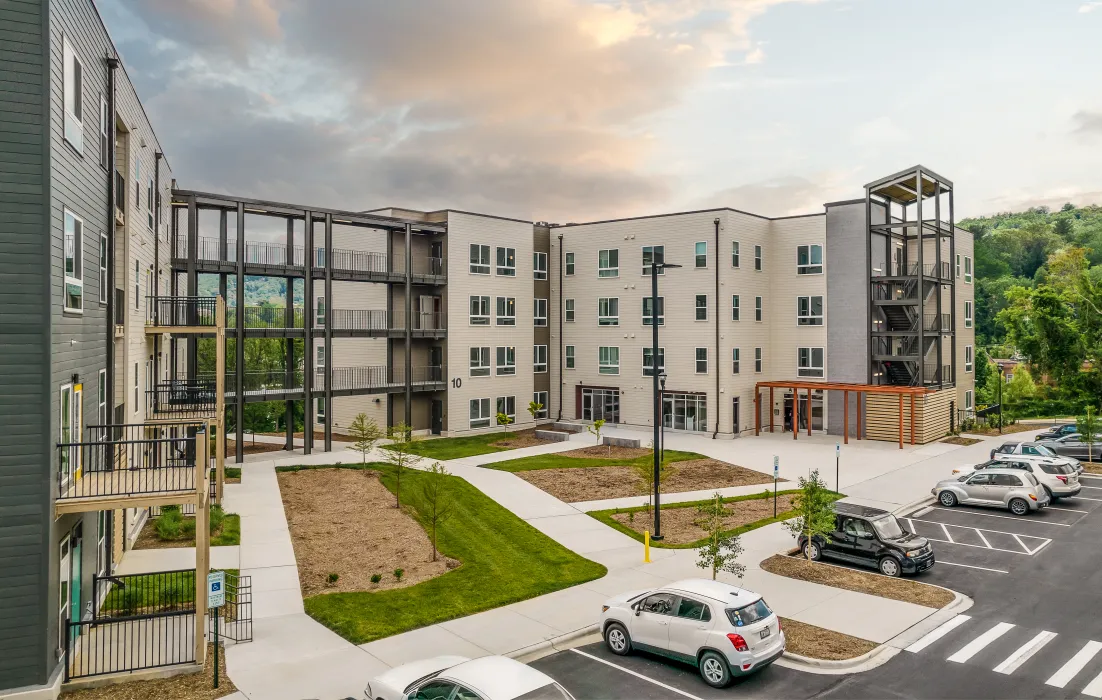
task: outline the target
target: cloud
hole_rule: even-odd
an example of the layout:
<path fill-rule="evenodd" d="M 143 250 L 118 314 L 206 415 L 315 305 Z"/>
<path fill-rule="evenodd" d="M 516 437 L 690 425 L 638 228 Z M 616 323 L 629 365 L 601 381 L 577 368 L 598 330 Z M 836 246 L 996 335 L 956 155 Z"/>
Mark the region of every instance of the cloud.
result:
<path fill-rule="evenodd" d="M 1089 13 L 1097 9 L 1102 8 L 1102 2 L 1096 1 L 1093 1 L 1082 4 L 1078 9 L 1078 13 Z"/>
<path fill-rule="evenodd" d="M 736 186 L 719 191 L 696 201 L 692 208 L 729 207 L 760 215 L 773 217 L 823 212 L 823 204 L 858 195 L 853 186 L 854 173 L 826 172 L 817 174 L 811 179 L 793 176 L 780 177 Z"/>
<path fill-rule="evenodd" d="M 1082 110 L 1073 115 L 1073 121 L 1075 124 L 1074 132 L 1079 134 L 1096 135 L 1102 135 L 1102 111 L 1096 111 Z"/>
<path fill-rule="evenodd" d="M 1029 208 L 1045 206 L 1052 210 L 1058 209 L 1069 201 L 1079 206 L 1102 205 L 1102 190 L 1083 189 L 1075 186 L 1064 186 L 1047 188 L 1037 191 L 1015 190 L 1002 193 L 986 200 L 981 212 L 975 215 L 991 214 L 1010 211 L 1023 211 Z"/>

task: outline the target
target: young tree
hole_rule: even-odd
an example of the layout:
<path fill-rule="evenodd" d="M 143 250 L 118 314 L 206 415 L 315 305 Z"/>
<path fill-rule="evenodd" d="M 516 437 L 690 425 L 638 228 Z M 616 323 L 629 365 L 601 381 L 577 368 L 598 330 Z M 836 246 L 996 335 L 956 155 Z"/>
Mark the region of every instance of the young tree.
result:
<path fill-rule="evenodd" d="M 720 494 L 716 493 L 710 502 L 697 506 L 698 519 L 693 523 L 708 533 L 706 542 L 697 549 L 698 556 L 697 567 L 711 570 L 713 580 L 717 579 L 717 572 L 722 571 L 733 574 L 741 579 L 745 572 L 745 566 L 737 561 L 743 550 L 740 539 L 737 535 L 724 537 L 725 524 L 724 520 L 728 513 L 723 504 Z"/>
<path fill-rule="evenodd" d="M 799 492 L 792 498 L 792 509 L 797 516 L 783 524 L 797 540 L 802 536 L 810 541 L 817 536 L 829 542 L 835 527 L 835 516 L 832 506 L 833 498 L 825 483 L 820 479 L 818 470 L 813 470 L 807 478 L 800 477 L 798 481 Z"/>
<path fill-rule="evenodd" d="M 503 412 L 498 412 L 496 419 L 498 425 L 504 426 L 504 431 L 507 438 L 508 435 L 508 426 L 513 422 L 513 418 Z"/>
<path fill-rule="evenodd" d="M 533 421 L 536 421 L 544 408 L 543 404 L 535 401 L 531 401 L 528 406 L 528 412 L 532 415 Z"/>
<path fill-rule="evenodd" d="M 1094 413 L 1093 407 L 1087 405 L 1085 416 L 1082 416 L 1077 419 L 1077 428 L 1082 437 L 1082 440 L 1088 444 L 1088 461 L 1093 463 L 1093 447 L 1099 427 L 1098 415 Z"/>
<path fill-rule="evenodd" d="M 641 487 L 644 495 L 648 496 L 646 513 L 651 514 L 652 501 L 654 492 L 654 470 L 652 461 L 649 461 L 644 464 L 639 464 L 634 467 L 641 480 Z M 670 463 L 662 462 L 660 464 L 658 477 L 660 486 L 676 471 L 675 467 Z"/>
<path fill-rule="evenodd" d="M 422 483 L 422 497 L 427 509 L 426 518 L 430 525 L 430 535 L 432 546 L 432 561 L 437 561 L 438 555 L 437 537 L 438 527 L 450 517 L 453 505 L 450 490 L 451 482 L 449 473 L 441 462 L 434 462 L 426 472 L 426 476 Z"/>
<path fill-rule="evenodd" d="M 366 464 L 366 457 L 371 451 L 382 436 L 377 424 L 363 413 L 358 413 L 349 427 L 350 436 L 355 439 L 354 449 L 362 454 L 362 464 Z"/>
<path fill-rule="evenodd" d="M 388 430 L 388 436 L 391 442 L 386 448 L 385 462 L 394 467 L 396 475 L 396 486 L 395 490 L 396 508 L 400 507 L 400 500 L 401 478 L 404 469 L 414 467 L 423 458 L 414 452 L 414 448 L 416 440 L 413 435 L 411 427 L 401 422 Z"/>
<path fill-rule="evenodd" d="M 606 421 L 603 419 L 596 419 L 591 426 L 587 426 L 587 431 L 591 434 L 595 435 L 597 440 L 597 445 L 599 446 L 601 442 L 601 433 Z M 609 455 L 611 452 L 611 446 L 609 446 Z"/>

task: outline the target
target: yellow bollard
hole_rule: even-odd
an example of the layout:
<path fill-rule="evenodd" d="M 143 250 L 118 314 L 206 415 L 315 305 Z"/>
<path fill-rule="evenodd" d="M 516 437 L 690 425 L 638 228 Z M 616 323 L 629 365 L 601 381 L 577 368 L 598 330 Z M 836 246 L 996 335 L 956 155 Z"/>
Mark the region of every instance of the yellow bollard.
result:
<path fill-rule="evenodd" d="M 644 548 L 645 554 L 644 559 L 644 563 L 651 563 L 650 556 L 650 535 L 649 531 L 644 531 Z"/>

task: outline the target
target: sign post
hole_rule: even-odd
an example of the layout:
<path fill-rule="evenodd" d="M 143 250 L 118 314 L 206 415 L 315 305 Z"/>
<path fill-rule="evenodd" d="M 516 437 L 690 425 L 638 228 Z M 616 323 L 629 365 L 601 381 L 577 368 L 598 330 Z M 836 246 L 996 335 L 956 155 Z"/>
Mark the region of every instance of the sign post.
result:
<path fill-rule="evenodd" d="M 840 490 L 840 444 L 836 442 L 836 493 L 841 493 Z"/>
<path fill-rule="evenodd" d="M 207 582 L 207 595 L 208 609 L 214 613 L 214 657 L 213 688 L 219 688 L 219 612 L 218 608 L 223 607 L 225 600 L 225 571 L 220 571 L 208 573 Z"/>
<path fill-rule="evenodd" d="M 777 484 L 779 473 L 779 457 L 775 455 L 774 458 L 774 468 L 773 472 L 774 480 L 774 518 L 777 518 Z"/>

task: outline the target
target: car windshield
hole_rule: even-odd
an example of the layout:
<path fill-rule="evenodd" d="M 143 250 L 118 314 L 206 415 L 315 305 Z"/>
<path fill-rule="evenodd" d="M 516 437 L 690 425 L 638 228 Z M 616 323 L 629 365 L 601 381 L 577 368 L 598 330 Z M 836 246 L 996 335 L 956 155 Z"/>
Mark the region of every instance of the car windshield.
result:
<path fill-rule="evenodd" d="M 1051 449 L 1043 445 L 1037 445 L 1036 450 L 1041 454 L 1045 456 L 1053 457 L 1057 456 Z"/>
<path fill-rule="evenodd" d="M 1032 473 L 1027 472 L 1022 474 L 1031 485 L 1036 487 L 1039 483 Z"/>
<path fill-rule="evenodd" d="M 571 696 L 557 683 L 551 683 L 551 684 L 541 687 L 519 696 L 514 700 L 571 700 Z"/>
<path fill-rule="evenodd" d="M 870 521 L 881 539 L 897 539 L 903 537 L 904 532 L 895 516 L 890 514 Z"/>
<path fill-rule="evenodd" d="M 759 600 L 741 608 L 735 609 L 732 608 L 726 609 L 726 613 L 732 624 L 736 626 L 742 626 L 752 624 L 761 620 L 773 613 L 763 599 Z"/>

